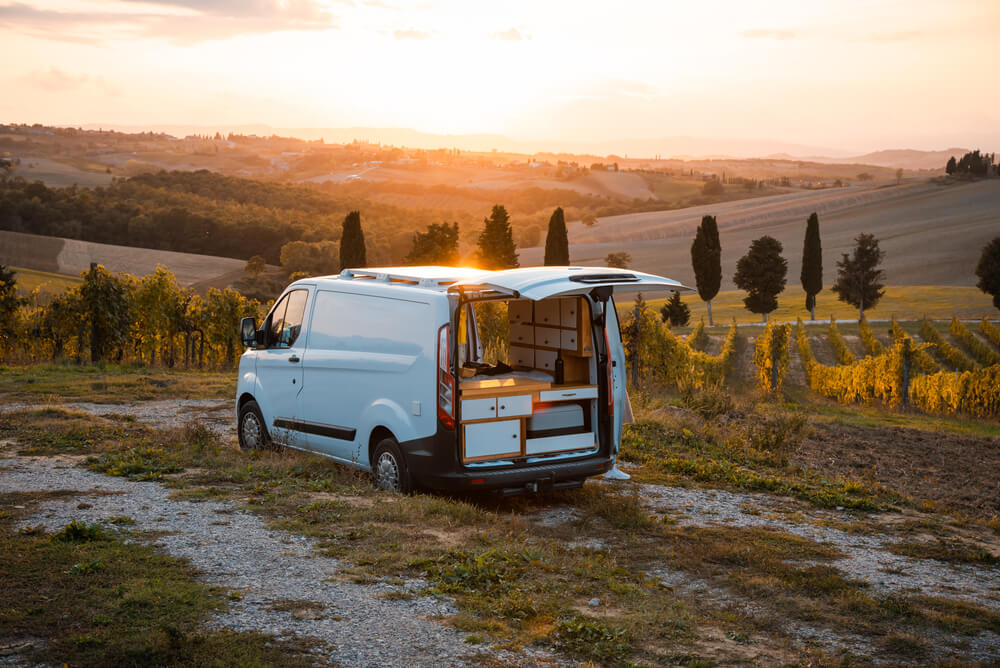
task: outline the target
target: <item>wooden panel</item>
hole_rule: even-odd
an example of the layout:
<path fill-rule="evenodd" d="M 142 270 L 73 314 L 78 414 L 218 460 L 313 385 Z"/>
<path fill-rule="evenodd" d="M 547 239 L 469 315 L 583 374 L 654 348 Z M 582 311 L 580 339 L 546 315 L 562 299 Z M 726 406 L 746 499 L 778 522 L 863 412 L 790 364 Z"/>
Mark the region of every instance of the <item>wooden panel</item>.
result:
<path fill-rule="evenodd" d="M 464 458 L 469 460 L 494 458 L 504 456 L 517 456 L 521 454 L 521 419 L 513 419 L 463 425 Z"/>
<path fill-rule="evenodd" d="M 491 398 L 471 399 L 463 399 L 461 405 L 461 418 L 463 421 L 468 420 L 477 420 L 495 418 L 497 414 L 497 399 L 492 397 Z"/>
<path fill-rule="evenodd" d="M 537 347 L 559 348 L 561 341 L 562 330 L 556 328 L 537 326 L 534 327 L 534 345 Z"/>
<path fill-rule="evenodd" d="M 542 402 L 549 402 L 580 399 L 596 399 L 598 396 L 598 390 L 597 386 L 583 386 L 581 387 L 565 387 L 539 392 L 539 400 Z"/>
<path fill-rule="evenodd" d="M 530 300 L 510 300 L 508 303 L 508 315 L 510 323 L 532 323 L 533 302 Z"/>
<path fill-rule="evenodd" d="M 578 315 L 580 300 L 575 297 L 570 298 L 562 298 L 560 301 L 560 325 L 565 328 L 577 328 L 578 324 Z"/>
<path fill-rule="evenodd" d="M 510 323 L 510 345 L 532 345 L 534 342 L 534 327 L 530 324 L 524 324 Z"/>
<path fill-rule="evenodd" d="M 512 367 L 535 367 L 535 351 L 531 348 L 511 345 L 509 349 L 509 362 Z"/>
<path fill-rule="evenodd" d="M 534 307 L 534 323 L 537 325 L 544 325 L 552 327 L 558 327 L 561 319 L 560 308 L 560 300 L 556 299 L 549 299 L 535 302 Z"/>
<path fill-rule="evenodd" d="M 535 368 L 550 372 L 555 372 L 555 364 L 557 357 L 557 352 L 539 349 L 535 351 Z"/>
<path fill-rule="evenodd" d="M 525 439 L 525 451 L 527 455 L 558 452 L 591 448 L 595 445 L 595 438 L 593 433 L 585 433 L 539 438 Z"/>
<path fill-rule="evenodd" d="M 593 357 L 578 357 L 567 354 L 563 356 L 564 366 L 564 383 L 567 385 L 585 385 L 592 382 L 590 374 L 590 362 Z"/>
<path fill-rule="evenodd" d="M 517 395 L 497 398 L 497 413 L 498 417 L 530 416 L 532 412 L 532 395 Z"/>

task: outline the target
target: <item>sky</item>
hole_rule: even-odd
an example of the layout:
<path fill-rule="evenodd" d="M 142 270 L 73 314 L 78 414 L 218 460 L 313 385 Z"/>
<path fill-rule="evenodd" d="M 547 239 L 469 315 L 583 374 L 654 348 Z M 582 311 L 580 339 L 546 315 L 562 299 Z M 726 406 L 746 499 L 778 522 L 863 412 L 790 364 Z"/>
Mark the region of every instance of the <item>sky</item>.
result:
<path fill-rule="evenodd" d="M 0 0 L 0 91 L 0 121 L 80 126 L 95 123 L 144 126 L 265 124 L 278 128 L 399 127 L 444 134 L 495 133 L 525 141 L 598 142 L 680 136 L 741 140 L 772 140 L 848 153 L 894 148 L 1000 148 L 1000 91 L 996 50 L 1000 26 L 1000 3 L 995 0 L 895 0 L 655 1 L 431 0 Z"/>

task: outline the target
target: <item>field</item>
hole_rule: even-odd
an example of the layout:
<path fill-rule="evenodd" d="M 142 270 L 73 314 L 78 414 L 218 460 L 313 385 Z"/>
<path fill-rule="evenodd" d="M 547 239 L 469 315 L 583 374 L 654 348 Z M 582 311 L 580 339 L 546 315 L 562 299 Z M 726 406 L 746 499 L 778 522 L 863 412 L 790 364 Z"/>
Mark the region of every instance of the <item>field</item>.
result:
<path fill-rule="evenodd" d="M 75 276 L 25 269 L 15 266 L 8 266 L 16 273 L 16 277 L 18 291 L 21 296 L 27 296 L 37 289 L 42 296 L 49 296 L 60 293 L 81 283 L 81 279 Z"/>
<path fill-rule="evenodd" d="M 943 184 L 916 180 L 897 186 L 855 185 L 847 188 L 797 192 L 671 211 L 630 214 L 599 219 L 599 224 L 588 228 L 577 222 L 569 225 L 570 252 L 573 263 L 600 266 L 608 253 L 624 251 L 632 255 L 632 268 L 668 276 L 694 286 L 689 249 L 702 215 L 716 215 L 722 244 L 723 290 L 731 290 L 736 264 L 754 238 L 769 234 L 783 243 L 790 285 L 798 282 L 805 222 L 811 212 L 818 212 L 824 253 L 824 275 L 829 282 L 836 274 L 835 261 L 853 246 L 853 239 L 861 232 L 875 233 L 885 254 L 884 268 L 889 285 L 913 285 L 972 286 L 976 281 L 973 273 L 981 248 L 997 234 L 1000 206 L 1000 180 L 994 179 L 971 183 Z M 540 247 L 520 250 L 522 265 L 541 263 L 543 251 Z"/>
<path fill-rule="evenodd" d="M 73 281 L 82 272 L 88 270 L 91 262 L 102 264 L 111 272 L 124 272 L 139 276 L 151 273 L 160 265 L 169 267 L 183 287 L 198 284 L 213 285 L 218 282 L 217 288 L 229 285 L 233 276 L 241 274 L 246 262 L 229 258 L 119 246 L 0 230 L 0 264 L 27 268 L 26 275 L 30 281 L 40 281 L 39 276 L 62 276 L 64 281 Z M 50 278 L 50 285 L 57 287 L 61 284 L 57 278 Z"/>

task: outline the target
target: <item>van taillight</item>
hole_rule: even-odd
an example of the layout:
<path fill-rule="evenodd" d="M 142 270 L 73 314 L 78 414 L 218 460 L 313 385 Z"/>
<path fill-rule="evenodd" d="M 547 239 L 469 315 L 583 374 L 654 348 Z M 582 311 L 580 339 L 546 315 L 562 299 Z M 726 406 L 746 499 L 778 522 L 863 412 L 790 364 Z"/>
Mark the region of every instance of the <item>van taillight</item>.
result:
<path fill-rule="evenodd" d="M 450 371 L 450 325 L 444 325 L 439 329 L 437 353 L 437 417 L 446 428 L 451 429 L 455 428 L 454 411 L 455 381 Z"/>
<path fill-rule="evenodd" d="M 605 350 L 606 356 L 608 411 L 608 415 L 614 417 L 614 397 L 613 374 L 613 364 L 609 342 L 608 330 L 605 326 L 604 332 Z"/>

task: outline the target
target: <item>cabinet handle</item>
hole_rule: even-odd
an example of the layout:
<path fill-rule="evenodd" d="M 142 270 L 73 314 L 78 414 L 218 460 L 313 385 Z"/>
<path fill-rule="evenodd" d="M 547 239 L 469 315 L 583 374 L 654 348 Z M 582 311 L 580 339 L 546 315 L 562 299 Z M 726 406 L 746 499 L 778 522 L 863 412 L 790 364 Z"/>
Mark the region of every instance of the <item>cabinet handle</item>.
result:
<path fill-rule="evenodd" d="M 504 410 L 505 409 L 505 405 L 501 405 L 500 408 L 500 410 Z"/>

